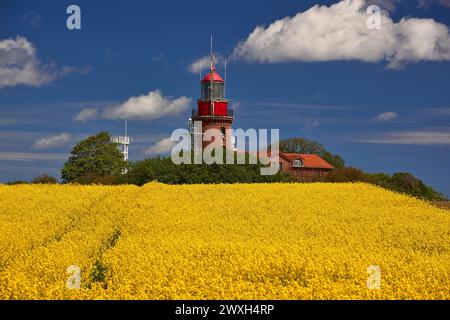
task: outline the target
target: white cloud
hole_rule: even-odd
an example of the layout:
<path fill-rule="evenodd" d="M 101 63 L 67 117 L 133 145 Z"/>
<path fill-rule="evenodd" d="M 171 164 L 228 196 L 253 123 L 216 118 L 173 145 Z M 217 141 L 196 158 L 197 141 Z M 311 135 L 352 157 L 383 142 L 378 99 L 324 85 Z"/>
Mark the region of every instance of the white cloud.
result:
<path fill-rule="evenodd" d="M 173 142 L 170 137 L 169 138 L 165 138 L 159 141 L 144 151 L 145 154 L 150 155 L 161 154 L 165 154 L 169 153 L 176 144 L 176 142 Z"/>
<path fill-rule="evenodd" d="M 317 61 L 360 60 L 366 62 L 377 62 L 387 60 L 389 68 L 400 68 L 409 62 L 450 60 L 450 34 L 446 26 L 431 19 L 404 18 L 395 24 L 386 11 L 382 12 L 381 19 L 382 26 L 380 30 L 375 29 L 371 30 L 367 27 L 367 17 L 366 8 L 370 3 L 365 0 L 344 0 L 328 7 L 316 5 L 311 8 L 292 17 L 288 17 L 275 21 L 266 28 L 262 26 L 256 27 L 246 40 L 240 43 L 234 50 L 233 57 L 263 63 L 270 63 L 292 61 L 301 61 L 310 62 Z"/>
<path fill-rule="evenodd" d="M 373 118 L 374 121 L 381 122 L 387 122 L 396 119 L 398 116 L 398 114 L 394 112 L 385 112 L 377 115 Z"/>
<path fill-rule="evenodd" d="M 15 39 L 10 39 L 0 40 L 0 89 L 6 87 L 21 85 L 38 86 L 42 86 L 71 73 L 77 72 L 83 74 L 90 72 L 92 68 L 88 67 L 82 68 L 65 66 L 59 69 L 54 63 L 44 64 L 37 58 L 37 51 L 33 44 L 23 37 L 18 37 Z"/>
<path fill-rule="evenodd" d="M 208 68 L 209 65 L 210 67 L 210 58 L 209 56 L 205 56 L 195 61 L 189 65 L 188 70 L 193 73 L 198 73 Z"/>
<path fill-rule="evenodd" d="M 159 118 L 168 115 L 177 115 L 185 111 L 192 102 L 192 99 L 184 96 L 174 99 L 170 97 L 164 97 L 160 90 L 150 91 L 147 95 L 143 95 L 129 98 L 125 103 L 119 105 L 106 108 L 102 113 L 102 117 L 106 119 L 141 119 L 150 120 Z"/>
<path fill-rule="evenodd" d="M 450 132 L 440 131 L 406 131 L 404 132 L 394 132 L 381 134 L 377 136 L 369 137 L 354 140 L 352 140 L 356 142 L 378 144 L 394 144 L 417 145 L 450 145 Z"/>
<path fill-rule="evenodd" d="M 188 66 L 188 70 L 192 73 L 196 73 L 197 74 L 204 70 L 209 69 L 210 67 L 210 55 L 208 55 L 198 59 L 192 63 Z M 223 65 L 225 60 L 222 55 L 216 53 L 215 58 L 215 65 Z"/>
<path fill-rule="evenodd" d="M 85 108 L 76 116 L 75 116 L 74 120 L 78 122 L 85 122 L 89 120 L 95 119 L 97 116 L 98 112 L 97 108 Z"/>
<path fill-rule="evenodd" d="M 64 146 L 66 144 L 70 141 L 72 140 L 72 136 L 68 133 L 62 133 L 57 135 L 56 135 L 39 139 L 34 143 L 33 148 L 36 149 L 47 149 Z"/>
<path fill-rule="evenodd" d="M 54 161 L 59 160 L 63 160 L 67 159 L 68 155 L 64 154 L 48 153 L 39 153 L 19 152 L 0 152 L 0 161 L 24 161 L 43 160 Z"/>

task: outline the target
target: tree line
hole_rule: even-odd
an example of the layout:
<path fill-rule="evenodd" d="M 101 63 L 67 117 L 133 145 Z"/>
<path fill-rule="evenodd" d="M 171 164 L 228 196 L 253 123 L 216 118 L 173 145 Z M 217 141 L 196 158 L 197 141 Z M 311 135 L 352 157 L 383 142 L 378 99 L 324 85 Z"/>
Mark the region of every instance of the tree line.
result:
<path fill-rule="evenodd" d="M 290 174 L 280 172 L 272 176 L 264 176 L 260 174 L 261 164 L 223 165 L 216 164 L 210 165 L 203 164 L 197 165 L 174 165 L 170 157 L 155 156 L 142 160 L 126 163 L 116 144 L 111 142 L 109 133 L 101 132 L 75 144 L 70 156 L 61 170 L 62 183 L 115 185 L 119 184 L 132 184 L 140 186 L 152 181 L 156 181 L 168 184 L 207 184 L 230 183 L 272 183 L 276 182 L 293 183 L 300 182 Z M 311 182 L 367 182 L 388 189 L 432 201 L 440 201 L 447 200 L 444 196 L 410 173 L 395 173 L 391 175 L 383 173 L 372 174 L 364 172 L 360 169 L 351 167 L 346 167 L 344 159 L 339 155 L 328 152 L 321 143 L 303 138 L 291 138 L 280 141 L 280 151 L 284 152 L 317 154 L 329 163 L 335 168 L 326 177 L 318 177 Z M 31 183 L 58 183 L 57 179 L 48 175 L 41 175 L 32 180 Z M 9 184 L 28 183 L 25 181 L 16 181 Z"/>

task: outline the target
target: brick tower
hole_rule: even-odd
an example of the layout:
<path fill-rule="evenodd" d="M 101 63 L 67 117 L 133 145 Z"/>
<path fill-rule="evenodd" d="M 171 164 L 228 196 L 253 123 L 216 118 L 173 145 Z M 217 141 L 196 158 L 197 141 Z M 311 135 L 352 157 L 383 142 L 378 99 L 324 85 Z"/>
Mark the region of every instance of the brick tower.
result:
<path fill-rule="evenodd" d="M 211 52 L 210 72 L 201 81 L 201 96 L 198 100 L 198 105 L 197 109 L 192 111 L 192 122 L 196 122 L 200 121 L 202 124 L 202 139 L 206 130 L 213 128 L 220 130 L 222 137 L 224 146 L 231 148 L 233 143 L 231 135 L 228 129 L 230 129 L 234 120 L 233 110 L 229 109 L 229 105 L 228 101 L 225 97 L 225 82 L 222 78 L 216 71 L 214 64 L 214 56 Z M 212 142 L 207 141 L 202 143 L 203 148 Z"/>

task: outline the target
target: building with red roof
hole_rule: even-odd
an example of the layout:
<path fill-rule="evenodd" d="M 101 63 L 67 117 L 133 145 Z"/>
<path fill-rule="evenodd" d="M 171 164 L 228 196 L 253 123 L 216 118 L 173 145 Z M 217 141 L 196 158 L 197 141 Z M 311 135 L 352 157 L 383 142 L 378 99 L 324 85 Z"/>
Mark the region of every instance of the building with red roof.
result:
<path fill-rule="evenodd" d="M 322 178 L 335 168 L 319 156 L 315 154 L 305 154 L 291 153 L 279 152 L 279 159 L 280 169 L 284 172 L 289 173 L 293 175 L 300 180 L 305 181 L 309 181 Z"/>

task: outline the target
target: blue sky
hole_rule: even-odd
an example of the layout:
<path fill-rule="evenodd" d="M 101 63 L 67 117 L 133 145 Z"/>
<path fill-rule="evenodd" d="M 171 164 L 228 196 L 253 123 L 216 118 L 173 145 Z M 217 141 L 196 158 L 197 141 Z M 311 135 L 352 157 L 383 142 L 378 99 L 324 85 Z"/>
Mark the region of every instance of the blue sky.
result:
<path fill-rule="evenodd" d="M 236 108 L 235 128 L 280 128 L 281 138 L 304 137 L 320 141 L 331 151 L 343 156 L 347 164 L 372 172 L 410 172 L 450 196 L 450 106 L 450 35 L 450 1 L 361 1 L 362 9 L 354 13 L 338 1 L 169 1 L 2 1 L 0 5 L 0 181 L 31 178 L 42 173 L 57 174 L 76 140 L 103 130 L 116 134 L 123 132 L 123 118 L 130 116 L 129 133 L 134 139 L 129 154 L 133 161 L 150 155 L 155 145 L 168 137 L 175 128 L 187 127 L 187 119 L 199 94 L 199 75 L 189 70 L 191 64 L 209 53 L 209 35 L 214 34 L 214 47 L 218 55 L 229 58 L 227 95 Z M 379 5 L 388 19 L 381 29 L 366 34 L 359 19 L 367 6 L 374 3 Z M 81 30 L 68 30 L 66 9 L 71 3 L 81 7 Z M 133 113 L 131 97 L 138 97 L 148 109 Z M 75 120 L 82 110 L 96 110 L 91 119 Z M 276 21 L 284 27 L 276 33 L 268 26 Z M 328 29 L 315 28 L 325 20 Z M 249 37 L 258 25 L 260 32 Z M 404 17 L 408 23 L 398 23 Z"/>

